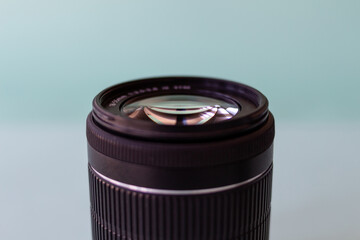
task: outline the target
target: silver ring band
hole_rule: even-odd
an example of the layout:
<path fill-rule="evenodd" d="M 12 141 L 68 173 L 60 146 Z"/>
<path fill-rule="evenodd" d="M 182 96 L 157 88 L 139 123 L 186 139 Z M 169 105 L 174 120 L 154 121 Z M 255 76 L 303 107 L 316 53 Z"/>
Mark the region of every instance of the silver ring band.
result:
<path fill-rule="evenodd" d="M 138 186 L 125 183 L 114 180 L 103 175 L 97 171 L 90 165 L 91 168 L 94 173 L 100 178 L 116 186 L 130 190 L 147 194 L 170 195 L 199 195 L 215 193 L 233 189 L 247 184 L 255 180 L 261 176 L 264 172 L 263 172 L 256 176 L 247 180 L 242 182 L 224 186 L 212 188 L 202 189 L 180 190 L 158 189 L 143 187 Z"/>

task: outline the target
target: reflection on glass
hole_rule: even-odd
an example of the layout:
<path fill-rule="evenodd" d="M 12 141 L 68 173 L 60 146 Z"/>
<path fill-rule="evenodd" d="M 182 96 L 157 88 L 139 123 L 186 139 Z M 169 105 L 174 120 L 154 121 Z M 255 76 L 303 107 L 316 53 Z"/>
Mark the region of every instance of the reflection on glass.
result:
<path fill-rule="evenodd" d="M 234 103 L 213 98 L 191 95 L 163 95 L 165 96 L 150 97 L 133 102 L 124 106 L 122 110 L 129 118 L 151 121 L 158 124 L 167 125 L 197 125 L 213 123 L 224 121 L 232 118 L 239 111 L 239 107 Z"/>

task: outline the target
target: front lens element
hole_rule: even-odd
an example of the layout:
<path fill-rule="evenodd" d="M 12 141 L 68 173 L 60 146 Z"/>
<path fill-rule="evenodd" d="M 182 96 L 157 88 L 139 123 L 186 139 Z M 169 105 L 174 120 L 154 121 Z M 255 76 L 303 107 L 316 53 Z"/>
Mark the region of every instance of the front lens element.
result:
<path fill-rule="evenodd" d="M 125 105 L 122 110 L 129 118 L 150 121 L 162 125 L 198 125 L 214 123 L 224 121 L 233 118 L 239 110 L 239 107 L 236 103 L 208 97 L 193 95 L 165 95 L 161 96 L 151 97 L 135 101 Z"/>

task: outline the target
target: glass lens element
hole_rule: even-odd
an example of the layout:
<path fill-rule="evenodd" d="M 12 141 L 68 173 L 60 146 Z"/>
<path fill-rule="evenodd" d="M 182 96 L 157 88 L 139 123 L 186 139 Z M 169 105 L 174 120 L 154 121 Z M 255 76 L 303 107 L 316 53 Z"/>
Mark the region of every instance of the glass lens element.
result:
<path fill-rule="evenodd" d="M 165 125 L 198 125 L 214 123 L 224 121 L 232 118 L 239 111 L 239 107 L 237 104 L 218 99 L 201 96 L 191 95 L 164 95 L 162 96 L 150 97 L 133 102 L 128 104 L 123 107 L 122 111 L 130 118 L 151 121 L 158 124 Z"/>

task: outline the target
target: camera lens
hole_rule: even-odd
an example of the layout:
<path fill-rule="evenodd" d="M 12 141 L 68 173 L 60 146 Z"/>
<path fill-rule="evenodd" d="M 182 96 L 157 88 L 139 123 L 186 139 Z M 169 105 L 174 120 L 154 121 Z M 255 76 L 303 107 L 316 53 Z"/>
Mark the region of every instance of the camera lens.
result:
<path fill-rule="evenodd" d="M 87 119 L 87 130 L 92 234 L 94 240 L 231 240 L 268 240 L 269 235 L 274 129 L 274 119 L 268 108 L 268 102 L 265 96 L 255 89 L 239 83 L 219 79 L 195 77 L 162 77 L 132 81 L 116 85 L 102 91 L 94 98 L 93 109 Z"/>

